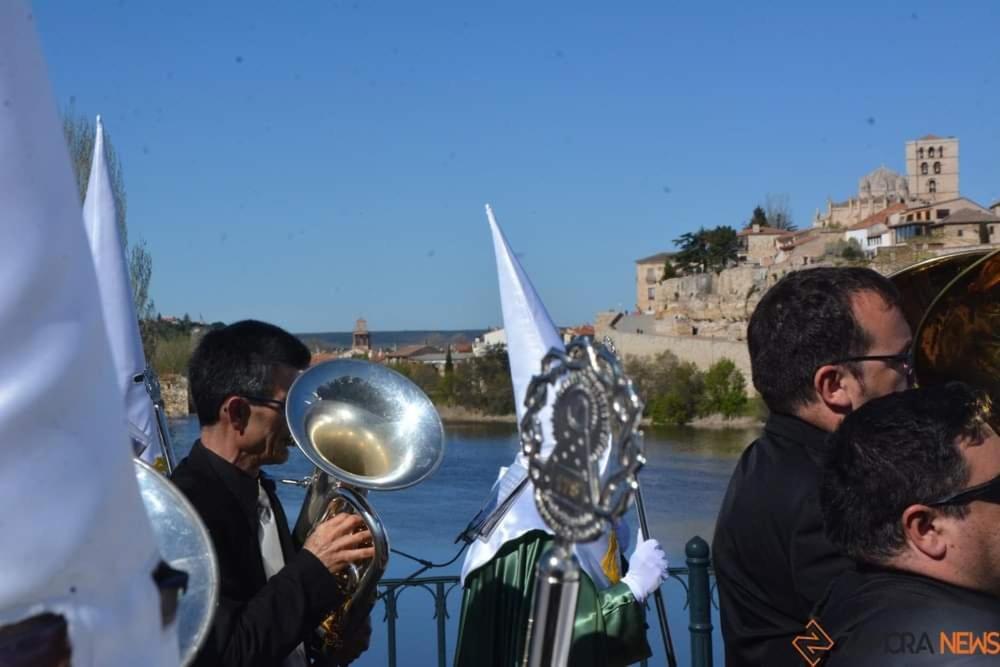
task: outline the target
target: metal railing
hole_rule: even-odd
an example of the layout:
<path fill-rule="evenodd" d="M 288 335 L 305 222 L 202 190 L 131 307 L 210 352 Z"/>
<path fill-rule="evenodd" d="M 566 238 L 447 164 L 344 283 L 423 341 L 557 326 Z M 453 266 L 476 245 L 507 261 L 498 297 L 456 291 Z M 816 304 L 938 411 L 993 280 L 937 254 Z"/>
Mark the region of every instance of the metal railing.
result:
<path fill-rule="evenodd" d="M 695 537 L 687 542 L 685 549 L 687 567 L 669 567 L 669 578 L 677 580 L 683 586 L 686 596 L 685 607 L 688 611 L 691 653 L 690 662 L 691 667 L 713 667 L 711 609 L 716 605 L 712 597 L 713 587 L 709 545 L 701 537 Z M 397 605 L 400 595 L 408 589 L 419 588 L 426 590 L 433 598 L 437 646 L 437 663 L 439 667 L 448 667 L 446 632 L 448 617 L 447 601 L 450 593 L 459 586 L 459 579 L 456 575 L 407 579 L 383 579 L 379 585 L 380 596 L 384 605 L 387 634 L 387 667 L 397 667 L 396 631 L 399 618 Z"/>

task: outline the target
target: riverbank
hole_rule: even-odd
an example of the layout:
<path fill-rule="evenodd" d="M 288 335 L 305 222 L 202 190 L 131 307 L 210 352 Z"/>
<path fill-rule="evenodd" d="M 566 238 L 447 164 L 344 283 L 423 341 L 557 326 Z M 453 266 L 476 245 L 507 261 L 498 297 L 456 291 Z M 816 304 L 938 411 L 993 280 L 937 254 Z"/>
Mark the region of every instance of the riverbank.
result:
<path fill-rule="evenodd" d="M 435 406 L 443 422 L 449 424 L 501 423 L 506 424 L 517 424 L 516 415 L 486 415 L 466 408 L 455 406 Z M 756 417 L 750 416 L 744 416 L 729 418 L 718 413 L 695 419 L 685 426 L 697 429 L 712 430 L 743 429 L 756 429 L 763 428 L 763 421 Z M 645 417 L 641 422 L 642 426 L 649 427 L 653 425 L 651 419 Z"/>
<path fill-rule="evenodd" d="M 179 375 L 171 375 L 161 378 L 161 390 L 168 417 L 184 417 L 189 414 L 188 393 L 188 382 L 186 377 Z M 443 422 L 447 424 L 517 424 L 516 414 L 498 415 L 490 415 L 459 406 L 435 406 Z M 688 426 L 698 429 L 713 430 L 762 428 L 763 422 L 756 417 L 745 417 L 727 418 L 719 414 L 696 418 Z M 642 425 L 646 427 L 652 426 L 651 420 L 647 418 L 642 420 Z"/>

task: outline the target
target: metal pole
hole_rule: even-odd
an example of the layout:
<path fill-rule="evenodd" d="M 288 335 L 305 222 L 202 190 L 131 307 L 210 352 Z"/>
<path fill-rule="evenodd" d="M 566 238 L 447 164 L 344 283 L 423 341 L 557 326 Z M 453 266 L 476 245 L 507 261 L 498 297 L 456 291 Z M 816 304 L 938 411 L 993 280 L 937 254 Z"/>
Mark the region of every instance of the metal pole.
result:
<path fill-rule="evenodd" d="M 435 586 L 435 614 L 437 622 L 437 631 L 438 663 L 439 667 L 446 667 L 446 623 L 447 615 L 445 585 L 443 581 L 438 581 Z"/>
<path fill-rule="evenodd" d="M 678 667 L 669 629 L 666 610 L 661 590 L 658 586 L 654 593 L 654 599 L 661 631 L 667 663 L 669 667 Z M 637 480 L 635 495 L 636 506 L 642 535 L 644 540 L 650 539 L 650 536 L 642 494 Z"/>
<path fill-rule="evenodd" d="M 692 667 L 713 667 L 712 647 L 711 596 L 709 577 L 710 549 L 706 541 L 697 536 L 688 541 L 685 548 L 686 560 L 689 570 L 689 609 Z"/>
<path fill-rule="evenodd" d="M 537 569 L 537 581 L 532 612 L 528 625 L 529 642 L 523 664 L 527 667 L 566 667 L 569 663 L 573 627 L 580 584 L 580 566 L 572 550 L 572 544 L 557 540 L 542 556 Z"/>
<path fill-rule="evenodd" d="M 392 589 L 387 589 L 385 593 L 384 602 L 386 610 L 387 633 L 388 653 L 388 663 L 389 667 L 396 667 L 397 662 L 396 653 L 396 621 L 398 617 L 396 606 L 396 592 Z"/>

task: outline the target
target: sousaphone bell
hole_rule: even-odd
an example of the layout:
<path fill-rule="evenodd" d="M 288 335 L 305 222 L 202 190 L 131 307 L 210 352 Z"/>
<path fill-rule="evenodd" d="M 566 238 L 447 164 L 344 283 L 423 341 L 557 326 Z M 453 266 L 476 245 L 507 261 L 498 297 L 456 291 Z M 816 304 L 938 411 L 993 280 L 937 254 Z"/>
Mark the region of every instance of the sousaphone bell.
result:
<path fill-rule="evenodd" d="M 334 360 L 312 366 L 295 380 L 286 398 L 286 414 L 291 434 L 301 451 L 317 468 L 306 482 L 307 494 L 292 534 L 301 545 L 317 524 L 342 510 L 360 515 L 371 533 L 375 555 L 367 564 L 349 566 L 340 581 L 348 596 L 343 606 L 325 619 L 319 630 L 321 652 L 335 652 L 343 643 L 345 629 L 353 627 L 367 612 L 388 562 L 389 542 L 385 526 L 366 498 L 367 490 L 396 490 L 415 485 L 433 473 L 441 463 L 445 451 L 443 425 L 431 401 L 418 386 L 404 376 L 380 364 L 351 360 Z"/>

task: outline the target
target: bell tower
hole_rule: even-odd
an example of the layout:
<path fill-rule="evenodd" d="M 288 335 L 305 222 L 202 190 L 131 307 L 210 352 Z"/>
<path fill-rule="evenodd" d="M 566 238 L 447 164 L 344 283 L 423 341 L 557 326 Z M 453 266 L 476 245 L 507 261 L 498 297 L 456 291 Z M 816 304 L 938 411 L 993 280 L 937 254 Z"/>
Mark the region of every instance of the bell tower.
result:
<path fill-rule="evenodd" d="M 361 352 L 366 353 L 370 352 L 371 348 L 370 334 L 367 328 L 367 324 L 365 319 L 359 318 L 356 323 L 353 333 L 352 342 L 352 352 Z"/>
<path fill-rule="evenodd" d="M 928 135 L 917 140 L 906 142 L 906 165 L 909 193 L 912 198 L 932 203 L 953 199 L 959 196 L 959 140 L 954 137 L 940 137 L 933 135 Z"/>

